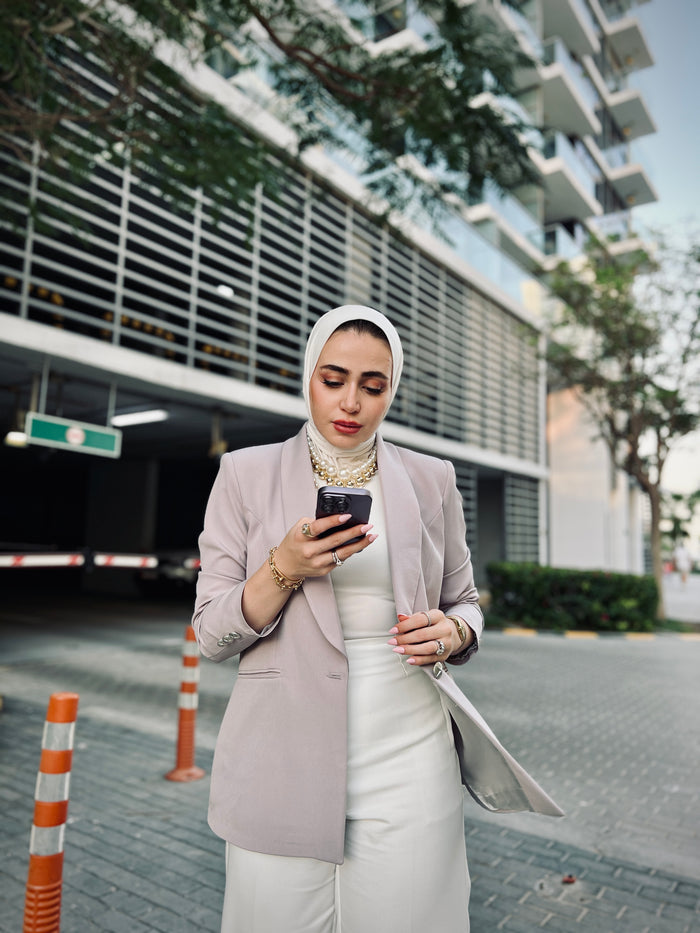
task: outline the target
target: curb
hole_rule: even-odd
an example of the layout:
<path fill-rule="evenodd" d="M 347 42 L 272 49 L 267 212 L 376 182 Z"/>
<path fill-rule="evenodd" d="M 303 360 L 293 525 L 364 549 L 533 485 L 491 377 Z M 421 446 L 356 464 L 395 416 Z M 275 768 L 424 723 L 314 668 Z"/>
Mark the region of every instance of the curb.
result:
<path fill-rule="evenodd" d="M 692 632 L 688 633 L 676 632 L 651 633 L 645 632 L 602 632 L 582 630 L 568 630 L 562 631 L 530 629 L 516 626 L 510 626 L 502 629 L 486 629 L 491 633 L 500 633 L 505 635 L 519 637 L 533 637 L 541 634 L 559 636 L 573 640 L 604 639 L 616 637 L 632 641 L 643 642 L 652 641 L 658 638 L 672 638 L 690 642 L 700 642 L 700 632 Z"/>

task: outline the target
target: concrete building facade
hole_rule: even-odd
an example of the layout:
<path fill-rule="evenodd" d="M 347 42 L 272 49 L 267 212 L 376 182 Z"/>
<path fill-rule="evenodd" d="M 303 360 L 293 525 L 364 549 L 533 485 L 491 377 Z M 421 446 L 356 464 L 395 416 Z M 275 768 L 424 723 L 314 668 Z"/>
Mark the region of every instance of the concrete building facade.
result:
<path fill-rule="evenodd" d="M 415 216 L 396 230 L 371 211 L 362 181 L 337 153 L 311 149 L 293 164 L 276 162 L 281 191 L 274 198 L 259 187 L 251 202 L 234 207 L 193 191 L 190 210 L 175 209 L 142 179 L 98 156 L 88 183 L 79 186 L 1 151 L 11 169 L 2 185 L 2 248 L 0 259 L 0 413 L 6 430 L 20 427 L 24 411 L 37 410 L 86 423 L 107 424 L 115 413 L 158 408 L 168 414 L 162 422 L 125 429 L 122 458 L 113 462 L 35 447 L 1 449 L 0 464 L 12 493 L 2 504 L 1 547 L 79 547 L 137 551 L 194 550 L 206 494 L 221 450 L 288 437 L 305 419 L 299 388 L 305 339 L 318 314 L 344 301 L 374 305 L 389 315 L 401 334 L 407 356 L 404 379 L 384 431 L 389 439 L 454 460 L 480 580 L 489 559 L 581 564 L 565 533 L 577 507 L 555 475 L 567 467 L 559 433 L 547 437 L 546 374 L 538 358 L 547 295 L 545 276 L 552 262 L 580 251 L 588 229 L 616 235 L 612 249 L 627 250 L 633 241 L 630 210 L 656 197 L 632 144 L 654 127 L 643 100 L 626 84 L 629 73 L 652 62 L 629 1 L 531 0 L 518 14 L 498 0 L 478 4 L 502 28 L 513 32 L 537 64 L 519 76 L 519 98 L 505 103 L 547 130 L 533 136 L 531 154 L 543 184 L 502 197 L 485 188 L 480 199 L 455 211 L 446 245 L 427 217 Z M 224 103 L 248 132 L 279 147 L 291 133 L 263 104 L 257 80 L 226 79 L 225 68 L 179 64 L 194 88 Z M 368 16 L 376 43 L 404 34 L 419 42 L 424 26 L 418 11 L 409 3 L 386 6 L 402 16 Z M 620 569 L 637 569 L 635 544 L 621 545 L 608 528 L 611 552 Z M 48 213 L 58 199 L 64 212 L 49 232 L 36 222 L 29 203 Z M 623 537 L 638 534 L 632 501 Z M 84 143 L 84 130 L 65 126 L 75 145 Z M 96 76 L 95 94 L 108 90 L 109 76 Z M 586 509 L 589 515 L 602 503 L 593 496 Z"/>

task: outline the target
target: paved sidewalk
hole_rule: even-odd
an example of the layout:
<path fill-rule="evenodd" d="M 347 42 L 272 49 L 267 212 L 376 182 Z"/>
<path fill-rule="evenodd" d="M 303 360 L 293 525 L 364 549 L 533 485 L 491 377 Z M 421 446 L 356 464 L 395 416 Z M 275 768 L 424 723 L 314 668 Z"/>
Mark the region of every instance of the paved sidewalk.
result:
<path fill-rule="evenodd" d="M 531 639 L 488 633 L 479 657 L 454 673 L 505 744 L 568 812 L 564 821 L 529 814 L 491 815 L 467 799 L 465 828 L 472 879 L 471 933 L 547 930 L 559 933 L 700 933 L 700 847 L 698 831 L 700 736 L 697 713 L 697 671 L 700 666 L 700 644 L 662 635 L 647 643 L 613 636 L 584 642 L 543 634 Z M 74 689 L 80 696 L 65 852 L 61 933 L 171 933 L 218 932 L 224 878 L 223 844 L 206 826 L 208 778 L 189 784 L 172 783 L 162 776 L 174 766 L 176 709 L 183 632 L 189 607 L 115 606 L 5 606 L 0 615 L 0 690 L 6 697 L 0 717 L 0 933 L 21 930 L 34 790 L 47 697 L 54 690 Z M 209 772 L 215 735 L 236 667 L 202 662 L 196 762 Z"/>
<path fill-rule="evenodd" d="M 70 815 L 66 833 L 61 933 L 125 933 L 218 931 L 223 884 L 223 844 L 204 825 L 209 778 L 185 785 L 162 779 L 173 763 L 173 744 L 158 737 L 79 716 L 71 791 Z M 579 848 L 502 827 L 486 819 L 473 820 L 474 806 L 468 800 L 466 833 L 473 886 L 471 913 L 471 933 L 491 933 L 498 930 L 525 933 L 541 928 L 559 933 L 689 933 L 700 930 L 700 882 L 646 867 L 637 862 L 606 858 Z M 21 929 L 32 797 L 45 710 L 38 706 L 10 699 L 3 714 L 0 732 L 0 803 L 3 831 L 0 846 L 0 931 L 11 933 Z M 210 771 L 210 752 L 198 755 L 198 763 Z M 569 874 L 577 878 L 571 885 L 562 882 Z"/>

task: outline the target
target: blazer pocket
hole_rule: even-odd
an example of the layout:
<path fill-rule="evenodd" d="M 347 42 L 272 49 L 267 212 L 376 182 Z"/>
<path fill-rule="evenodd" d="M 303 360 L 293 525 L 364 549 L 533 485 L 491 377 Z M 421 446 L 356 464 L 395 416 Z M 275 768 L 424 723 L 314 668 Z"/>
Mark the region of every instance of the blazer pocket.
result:
<path fill-rule="evenodd" d="M 279 677 L 281 673 L 280 669 L 268 668 L 263 669 L 239 670 L 238 675 L 239 678 L 246 678 L 269 679 Z"/>

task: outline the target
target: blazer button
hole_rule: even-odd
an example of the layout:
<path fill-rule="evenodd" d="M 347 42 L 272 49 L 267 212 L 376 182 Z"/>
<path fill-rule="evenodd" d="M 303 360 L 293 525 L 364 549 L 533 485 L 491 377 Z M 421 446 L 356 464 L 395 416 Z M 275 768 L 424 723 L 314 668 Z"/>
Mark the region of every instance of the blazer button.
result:
<path fill-rule="evenodd" d="M 439 679 L 443 673 L 446 673 L 447 669 L 443 662 L 437 662 L 433 668 L 433 674 L 436 679 Z"/>
<path fill-rule="evenodd" d="M 233 632 L 228 634 L 228 636 L 230 640 L 237 640 L 241 638 L 242 637 L 239 633 Z"/>
<path fill-rule="evenodd" d="M 217 641 L 217 646 L 222 647 L 223 647 L 226 645 L 226 641 L 222 638 Z"/>

